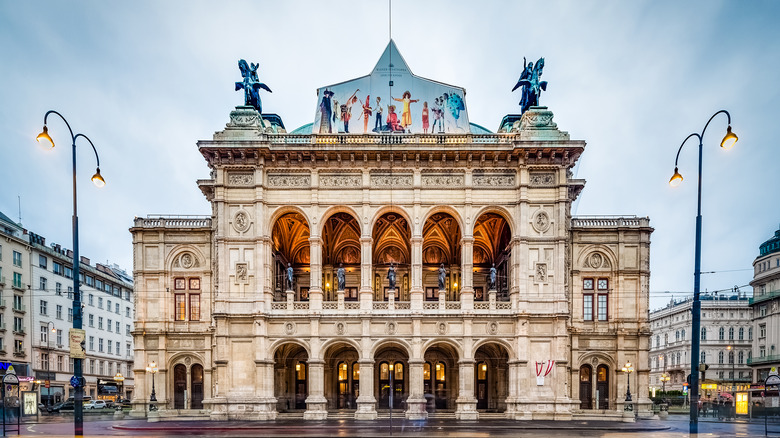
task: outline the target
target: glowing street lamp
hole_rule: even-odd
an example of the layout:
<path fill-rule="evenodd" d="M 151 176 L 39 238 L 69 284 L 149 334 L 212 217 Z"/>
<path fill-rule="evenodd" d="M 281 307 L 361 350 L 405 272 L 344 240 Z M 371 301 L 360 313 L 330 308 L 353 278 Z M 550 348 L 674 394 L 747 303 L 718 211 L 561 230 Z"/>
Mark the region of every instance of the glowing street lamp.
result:
<path fill-rule="evenodd" d="M 627 375 L 627 390 L 625 398 L 626 402 L 632 402 L 632 396 L 630 392 L 630 374 L 635 370 L 630 362 L 627 362 L 621 370 Z M 624 410 L 629 411 L 633 410 L 633 403 L 627 403 Z"/>
<path fill-rule="evenodd" d="M 152 391 L 150 397 L 150 402 L 149 411 L 156 411 L 157 409 L 155 403 L 157 402 L 155 388 L 155 375 L 158 371 L 157 365 L 155 361 L 151 361 L 146 368 L 146 372 L 152 374 Z"/>

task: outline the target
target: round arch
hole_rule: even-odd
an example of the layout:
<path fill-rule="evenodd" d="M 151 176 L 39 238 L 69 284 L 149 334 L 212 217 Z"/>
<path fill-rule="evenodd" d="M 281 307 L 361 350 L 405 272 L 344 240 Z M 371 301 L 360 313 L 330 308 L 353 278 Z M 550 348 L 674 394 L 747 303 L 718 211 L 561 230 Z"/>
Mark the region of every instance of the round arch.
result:
<path fill-rule="evenodd" d="M 176 270 L 180 271 L 185 270 L 194 272 L 208 270 L 208 267 L 206 263 L 207 258 L 197 246 L 189 244 L 181 244 L 176 246 L 168 253 L 164 262 L 164 265 L 169 272 Z M 198 265 L 191 268 L 174 268 L 173 264 L 176 259 L 185 252 L 190 252 L 194 254 Z"/>
<path fill-rule="evenodd" d="M 325 225 L 331 216 L 338 213 L 344 213 L 353 217 L 357 222 L 360 232 L 361 238 L 365 231 L 363 224 L 360 217 L 352 207 L 345 205 L 335 205 L 330 207 L 321 214 L 319 223 L 317 225 L 317 235 L 322 236 Z"/>
<path fill-rule="evenodd" d="M 290 344 L 294 344 L 299 346 L 303 348 L 306 353 L 308 358 L 312 358 L 310 346 L 305 342 L 298 339 L 290 338 L 286 338 L 284 339 L 280 339 L 273 342 L 271 344 L 269 347 L 271 353 L 269 357 L 274 358 L 279 349 L 285 345 Z"/>
<path fill-rule="evenodd" d="M 410 344 L 405 340 L 398 338 L 393 339 L 385 339 L 377 341 L 372 345 L 370 352 L 370 359 L 374 359 L 376 357 L 376 353 L 381 349 L 390 346 L 390 347 L 395 346 L 402 350 L 407 356 L 411 358 L 411 353 L 412 349 Z"/>
<path fill-rule="evenodd" d="M 461 359 L 464 357 L 463 352 L 463 347 L 459 344 L 451 339 L 445 338 L 434 338 L 429 340 L 422 345 L 421 352 L 421 356 L 425 358 L 425 354 L 429 349 L 437 344 L 444 344 L 449 346 L 453 348 L 458 356 L 456 359 Z"/>
<path fill-rule="evenodd" d="M 485 339 L 481 339 L 473 344 L 472 349 L 470 356 L 472 358 L 474 358 L 476 353 L 480 347 L 490 344 L 497 344 L 503 347 L 507 352 L 508 360 L 516 360 L 517 356 L 513 348 L 510 343 L 502 339 L 487 338 Z"/>
<path fill-rule="evenodd" d="M 297 213 L 301 215 L 309 228 L 310 234 L 313 229 L 309 215 L 302 209 L 296 206 L 288 205 L 284 205 L 276 208 L 271 214 L 264 227 L 263 234 L 269 236 L 272 234 L 274 226 L 279 218 L 289 213 Z M 319 229 L 318 225 L 317 229 Z"/>
<path fill-rule="evenodd" d="M 180 363 L 185 365 L 189 371 L 193 364 L 198 363 L 205 367 L 205 362 L 202 356 L 197 353 L 193 352 L 181 352 L 173 355 L 167 359 L 167 369 L 172 369 L 172 367 Z M 187 357 L 191 358 L 192 362 L 190 365 L 186 365 L 184 361 Z"/>
<path fill-rule="evenodd" d="M 384 214 L 389 213 L 395 213 L 400 215 L 406 220 L 409 225 L 411 236 L 415 236 L 414 231 L 414 223 L 411 219 L 410 214 L 403 207 L 395 205 L 387 205 L 380 208 L 375 212 L 370 221 L 369 227 L 364 229 L 364 231 L 369 231 L 369 229 L 372 234 L 376 224 L 376 223 Z"/>
<path fill-rule="evenodd" d="M 585 365 L 591 365 L 595 371 L 597 365 L 604 364 L 608 366 L 613 370 L 617 370 L 616 363 L 611 356 L 603 353 L 597 352 L 588 352 L 580 357 L 576 368 L 579 369 L 580 366 Z M 599 362 L 594 365 L 593 361 L 594 357 Z"/>
<path fill-rule="evenodd" d="M 467 236 L 473 236 L 475 226 L 482 215 L 489 213 L 494 213 L 504 218 L 509 228 L 511 237 L 515 236 L 514 224 L 512 219 L 512 215 L 506 208 L 499 206 L 484 206 L 473 215 L 473 219 L 468 223 L 469 227 L 464 229 L 464 236 L 467 231 Z"/>
<path fill-rule="evenodd" d="M 584 267 L 585 262 L 593 253 L 597 252 L 603 254 L 606 258 L 610 265 L 608 271 L 615 271 L 617 268 L 617 256 L 612 249 L 604 245 L 596 244 L 592 244 L 583 247 L 577 259 L 576 267 L 580 268 Z M 604 268 L 584 268 L 587 269 L 606 269 Z"/>
<path fill-rule="evenodd" d="M 320 350 L 322 358 L 315 358 L 318 359 L 325 359 L 329 351 L 328 350 L 340 344 L 344 344 L 348 345 L 353 348 L 358 352 L 359 356 L 361 356 L 361 347 L 359 343 L 353 339 L 345 338 L 331 338 L 321 344 Z"/>
<path fill-rule="evenodd" d="M 466 230 L 463 219 L 459 211 L 451 206 L 443 205 L 436 205 L 431 207 L 423 214 L 423 218 L 417 226 L 421 227 L 417 230 L 412 229 L 413 235 L 422 235 L 425 224 L 435 213 L 446 213 L 453 217 L 456 221 L 459 227 L 461 234 L 461 238 L 465 236 L 465 230 Z"/>

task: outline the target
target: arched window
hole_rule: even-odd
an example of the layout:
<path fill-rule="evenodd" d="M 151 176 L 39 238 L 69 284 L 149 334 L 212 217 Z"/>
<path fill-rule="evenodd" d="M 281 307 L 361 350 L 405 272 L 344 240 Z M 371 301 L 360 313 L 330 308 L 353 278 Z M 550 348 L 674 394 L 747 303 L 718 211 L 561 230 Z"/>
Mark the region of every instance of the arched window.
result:
<path fill-rule="evenodd" d="M 720 327 L 719 330 L 719 340 L 725 340 L 725 331 L 724 327 Z"/>
<path fill-rule="evenodd" d="M 681 339 L 684 341 L 686 339 L 685 336 L 686 332 L 684 328 L 681 332 Z"/>
<path fill-rule="evenodd" d="M 743 364 L 744 362 L 744 354 L 741 350 L 739 353 L 738 351 L 738 362 L 739 364 Z"/>
<path fill-rule="evenodd" d="M 748 332 L 748 340 L 752 340 L 753 334 L 753 328 L 751 327 L 749 327 Z"/>
<path fill-rule="evenodd" d="M 724 355 L 723 351 L 720 351 L 718 354 L 718 362 L 719 364 L 723 364 L 724 362 Z"/>
<path fill-rule="evenodd" d="M 681 363 L 681 359 L 680 361 L 681 355 L 680 357 L 680 352 L 677 352 L 676 355 L 676 361 L 677 365 L 680 365 Z"/>
<path fill-rule="evenodd" d="M 729 329 L 729 340 L 734 340 L 734 329 L 735 328 L 731 327 Z"/>
<path fill-rule="evenodd" d="M 679 342 L 680 338 L 680 334 L 679 330 L 675 332 L 675 342 Z"/>
<path fill-rule="evenodd" d="M 738 339 L 740 340 L 744 340 L 744 328 L 742 327 L 740 327 L 738 333 Z"/>
<path fill-rule="evenodd" d="M 729 351 L 728 359 L 728 363 L 730 364 L 734 364 L 734 351 Z"/>
<path fill-rule="evenodd" d="M 660 335 L 657 335 L 656 338 L 656 346 L 659 347 L 660 347 Z"/>
<path fill-rule="evenodd" d="M 706 352 L 702 351 L 700 357 L 701 355 L 700 362 L 701 364 L 706 363 Z"/>
<path fill-rule="evenodd" d="M 707 332 L 706 327 L 703 327 L 701 330 L 701 340 L 706 340 L 707 338 L 706 336 Z"/>

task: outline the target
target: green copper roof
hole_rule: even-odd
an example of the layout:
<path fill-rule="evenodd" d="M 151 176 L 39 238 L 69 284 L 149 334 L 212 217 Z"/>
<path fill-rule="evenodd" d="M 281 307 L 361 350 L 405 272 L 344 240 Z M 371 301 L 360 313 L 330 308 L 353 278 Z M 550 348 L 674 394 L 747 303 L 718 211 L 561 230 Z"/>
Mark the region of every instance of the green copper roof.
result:
<path fill-rule="evenodd" d="M 762 256 L 776 252 L 780 252 L 780 229 L 774 232 L 774 237 L 768 240 L 760 245 L 760 256 Z"/>

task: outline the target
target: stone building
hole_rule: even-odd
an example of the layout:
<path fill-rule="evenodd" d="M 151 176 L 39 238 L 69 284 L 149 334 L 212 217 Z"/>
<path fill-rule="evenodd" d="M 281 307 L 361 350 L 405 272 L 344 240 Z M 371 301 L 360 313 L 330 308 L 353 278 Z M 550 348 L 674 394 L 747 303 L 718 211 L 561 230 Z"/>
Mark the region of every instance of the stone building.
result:
<path fill-rule="evenodd" d="M 29 366 L 31 354 L 31 348 L 29 332 L 30 324 L 30 317 L 28 310 L 30 299 L 30 265 L 31 249 L 27 232 L 23 227 L 0 212 L 0 364 L 0 375 L 4 374 L 9 365 L 13 365 L 18 376 L 31 377 Z M 24 389 L 30 389 L 28 384 Z"/>
<path fill-rule="evenodd" d="M 744 294 L 737 293 L 701 294 L 701 318 L 700 363 L 709 366 L 705 372 L 705 381 L 700 381 L 705 386 L 700 392 L 702 399 L 717 398 L 718 393 L 728 393 L 746 390 L 750 386 L 751 378 L 748 364 L 751 358 L 751 347 L 753 331 L 751 327 L 751 313 L 748 299 Z M 670 377 L 665 386 L 667 391 L 683 391 L 690 371 L 691 332 L 690 334 L 692 298 L 680 301 L 671 301 L 666 307 L 650 312 L 650 321 L 652 332 L 650 355 L 650 387 L 660 391 L 664 386 L 660 378 L 664 374 Z"/>
<path fill-rule="evenodd" d="M 224 419 L 272 419 L 282 414 L 310 419 L 343 416 L 371 420 L 393 408 L 414 419 L 450 412 L 461 419 L 495 416 L 517 419 L 623 418 L 626 379 L 619 371 L 627 361 L 635 365 L 631 383 L 641 415 L 651 415 L 647 396 L 649 339 L 648 300 L 650 219 L 633 217 L 571 217 L 571 205 L 586 184 L 571 173 L 586 144 L 558 129 L 548 108 L 534 107 L 521 116 L 505 116 L 496 134 L 468 122 L 464 89 L 413 76 L 391 41 L 371 75 L 319 89 L 315 122 L 287 134 L 279 116 L 259 113 L 247 105 L 235 108 L 225 129 L 197 144 L 212 173 L 197 184 L 213 208 L 211 217 L 137 217 L 133 223 L 134 273 L 137 296 L 134 415 L 145 415 L 153 384 L 160 418 L 187 415 Z M 154 361 L 159 371 L 150 377 L 144 367 Z M 359 110 L 350 119 L 346 101 Z M 398 101 L 400 120 L 388 104 Z"/>
<path fill-rule="evenodd" d="M 753 356 L 749 363 L 753 371 L 753 382 L 760 383 L 764 381 L 774 366 L 776 373 L 780 366 L 780 313 L 780 230 L 776 230 L 772 238 L 760 245 L 759 250 L 759 256 L 753 261 L 754 277 L 750 284 L 753 288 L 753 298 L 749 301 L 752 309 L 753 325 L 752 329 L 756 335 L 752 346 Z"/>

